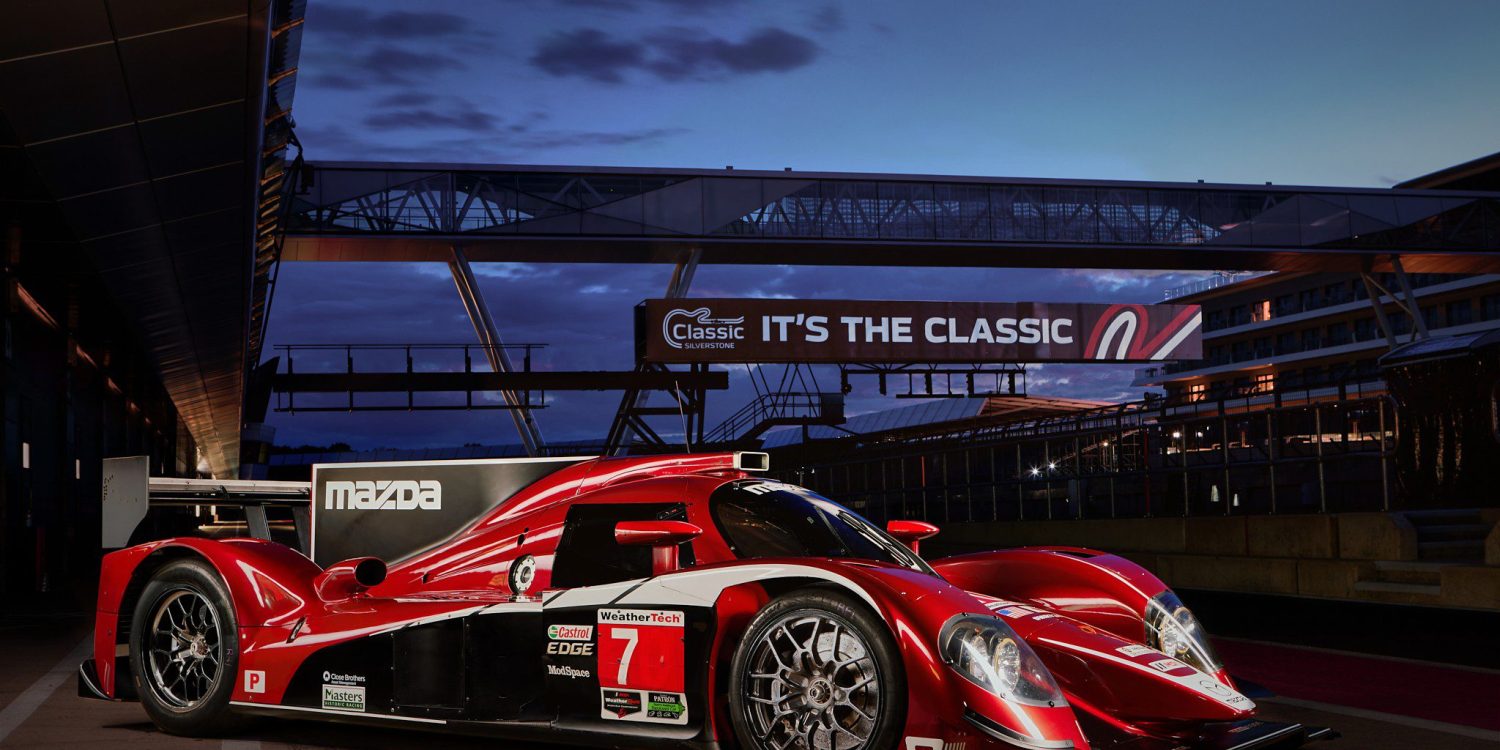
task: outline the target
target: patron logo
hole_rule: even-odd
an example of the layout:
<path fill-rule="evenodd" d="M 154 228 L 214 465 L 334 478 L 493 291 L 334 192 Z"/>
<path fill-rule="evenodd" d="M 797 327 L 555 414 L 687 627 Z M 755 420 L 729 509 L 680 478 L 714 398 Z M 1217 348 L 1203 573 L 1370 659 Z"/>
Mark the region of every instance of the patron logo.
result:
<path fill-rule="evenodd" d="M 322 696 L 321 707 L 325 709 L 361 712 L 365 711 L 365 688 L 357 686 L 326 685 L 322 685 Z"/>
<path fill-rule="evenodd" d="M 590 625 L 575 625 L 555 624 L 548 627 L 548 636 L 550 640 L 569 641 L 585 641 L 592 640 L 594 627 Z"/>
<path fill-rule="evenodd" d="M 692 310 L 674 309 L 665 315 L 662 325 L 663 338 L 668 345 L 677 349 L 734 349 L 737 341 L 745 340 L 744 317 L 724 318 L 714 318 L 708 306 Z"/>
<path fill-rule="evenodd" d="M 684 696 L 674 693 L 668 693 L 650 692 L 647 707 L 647 716 L 650 718 L 676 721 L 682 718 L 686 710 Z"/>
<path fill-rule="evenodd" d="M 579 669 L 569 666 L 550 665 L 547 665 L 548 674 L 552 676 L 559 676 L 574 679 L 587 678 L 591 677 L 591 671 L 584 669 Z"/>
<path fill-rule="evenodd" d="M 682 626 L 684 622 L 683 613 L 678 611 L 606 609 L 601 609 L 598 613 L 598 619 L 600 623 L 674 626 Z"/>
<path fill-rule="evenodd" d="M 358 510 L 441 510 L 441 484 L 434 480 L 388 480 L 384 481 L 328 481 L 325 486 L 325 510 L 353 509 Z"/>

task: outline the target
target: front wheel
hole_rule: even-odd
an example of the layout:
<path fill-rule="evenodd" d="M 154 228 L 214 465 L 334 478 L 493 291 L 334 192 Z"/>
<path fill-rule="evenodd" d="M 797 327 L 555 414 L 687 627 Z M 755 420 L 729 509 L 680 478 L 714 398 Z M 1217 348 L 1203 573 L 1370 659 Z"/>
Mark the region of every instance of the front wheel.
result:
<path fill-rule="evenodd" d="M 141 703 L 155 724 L 168 733 L 195 736 L 222 734 L 240 728 L 245 721 L 231 713 L 229 705 L 238 670 L 238 635 L 235 614 L 229 595 L 213 568 L 198 560 L 189 559 L 170 563 L 154 573 L 143 591 L 132 616 L 130 661 Z"/>
<path fill-rule="evenodd" d="M 742 747 L 763 750 L 882 750 L 895 747 L 903 729 L 907 697 L 899 653 L 886 625 L 860 603 L 837 591 L 803 588 L 771 601 L 754 617 L 734 654 L 730 678 L 729 700 L 734 731 Z"/>

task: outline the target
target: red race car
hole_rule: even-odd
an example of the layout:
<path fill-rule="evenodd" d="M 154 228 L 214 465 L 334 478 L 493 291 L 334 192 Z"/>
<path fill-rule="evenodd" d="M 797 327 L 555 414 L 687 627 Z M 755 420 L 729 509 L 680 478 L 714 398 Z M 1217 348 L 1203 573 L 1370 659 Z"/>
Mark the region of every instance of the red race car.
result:
<path fill-rule="evenodd" d="M 1236 688 L 1194 617 L 1159 579 L 1123 558 L 1082 548 L 1026 548 L 925 561 L 917 544 L 938 529 L 917 521 L 892 521 L 884 532 L 848 509 L 803 488 L 754 476 L 767 467 L 764 453 L 717 454 L 553 461 L 500 489 L 457 486 L 463 498 L 483 495 L 482 509 L 447 531 L 431 521 L 458 502 L 453 478 L 422 479 L 421 470 L 441 464 L 370 464 L 394 479 L 338 479 L 332 466 L 313 479 L 313 556 L 407 533 L 430 541 L 389 564 L 365 555 L 322 566 L 290 547 L 258 539 L 176 538 L 130 547 L 104 557 L 93 658 L 80 666 L 80 694 L 111 700 L 138 699 L 154 722 L 168 733 L 226 734 L 254 715 L 297 717 L 613 747 L 698 747 L 943 750 L 991 748 L 1279 748 L 1300 746 L 1328 731 L 1256 720 L 1254 703 Z"/>

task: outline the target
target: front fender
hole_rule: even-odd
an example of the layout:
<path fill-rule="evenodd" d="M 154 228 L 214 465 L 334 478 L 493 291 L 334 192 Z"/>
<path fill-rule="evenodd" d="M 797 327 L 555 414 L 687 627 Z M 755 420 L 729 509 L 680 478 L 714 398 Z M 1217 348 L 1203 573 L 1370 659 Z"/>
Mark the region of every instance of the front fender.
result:
<path fill-rule="evenodd" d="M 164 565 L 183 558 L 201 559 L 213 567 L 228 588 L 239 627 L 277 626 L 296 619 L 316 597 L 310 582 L 322 569 L 289 547 L 263 540 L 249 539 L 214 540 L 186 537 L 153 542 L 110 553 L 102 559 L 94 641 L 94 657 L 99 689 L 110 697 L 121 697 L 115 681 L 120 670 L 116 661 L 128 659 L 128 649 L 120 649 L 122 634 L 128 627 L 137 600 L 151 574 Z"/>
<path fill-rule="evenodd" d="M 1089 549 L 1066 547 L 1028 547 L 955 556 L 934 561 L 932 565 L 944 578 L 963 589 L 1005 600 L 1035 603 L 1131 641 L 1140 641 L 1144 636 L 1144 611 L 1151 598 L 1167 590 L 1166 584 L 1142 566 L 1120 556 Z"/>

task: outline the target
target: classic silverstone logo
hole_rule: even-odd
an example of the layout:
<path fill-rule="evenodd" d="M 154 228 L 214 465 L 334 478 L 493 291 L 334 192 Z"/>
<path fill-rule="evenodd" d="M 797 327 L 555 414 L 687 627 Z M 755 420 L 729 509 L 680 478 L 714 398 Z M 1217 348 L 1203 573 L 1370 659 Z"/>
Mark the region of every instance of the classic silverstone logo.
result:
<path fill-rule="evenodd" d="M 383 481 L 330 481 L 325 484 L 324 505 L 325 510 L 441 510 L 441 484 L 434 480 L 387 480 Z"/>
<path fill-rule="evenodd" d="M 745 340 L 744 317 L 726 318 L 714 318 L 709 307 L 701 307 L 693 310 L 675 309 L 667 313 L 662 324 L 663 338 L 668 345 L 677 349 L 734 349 L 737 341 Z"/>
<path fill-rule="evenodd" d="M 1143 360 L 1158 361 L 1168 358 L 1186 340 L 1201 329 L 1201 310 L 1195 306 L 1181 308 L 1173 319 L 1153 335 L 1149 335 L 1150 327 L 1150 313 L 1147 306 L 1136 304 L 1112 305 L 1095 323 L 1085 348 L 1084 358 L 1094 360 Z"/>

